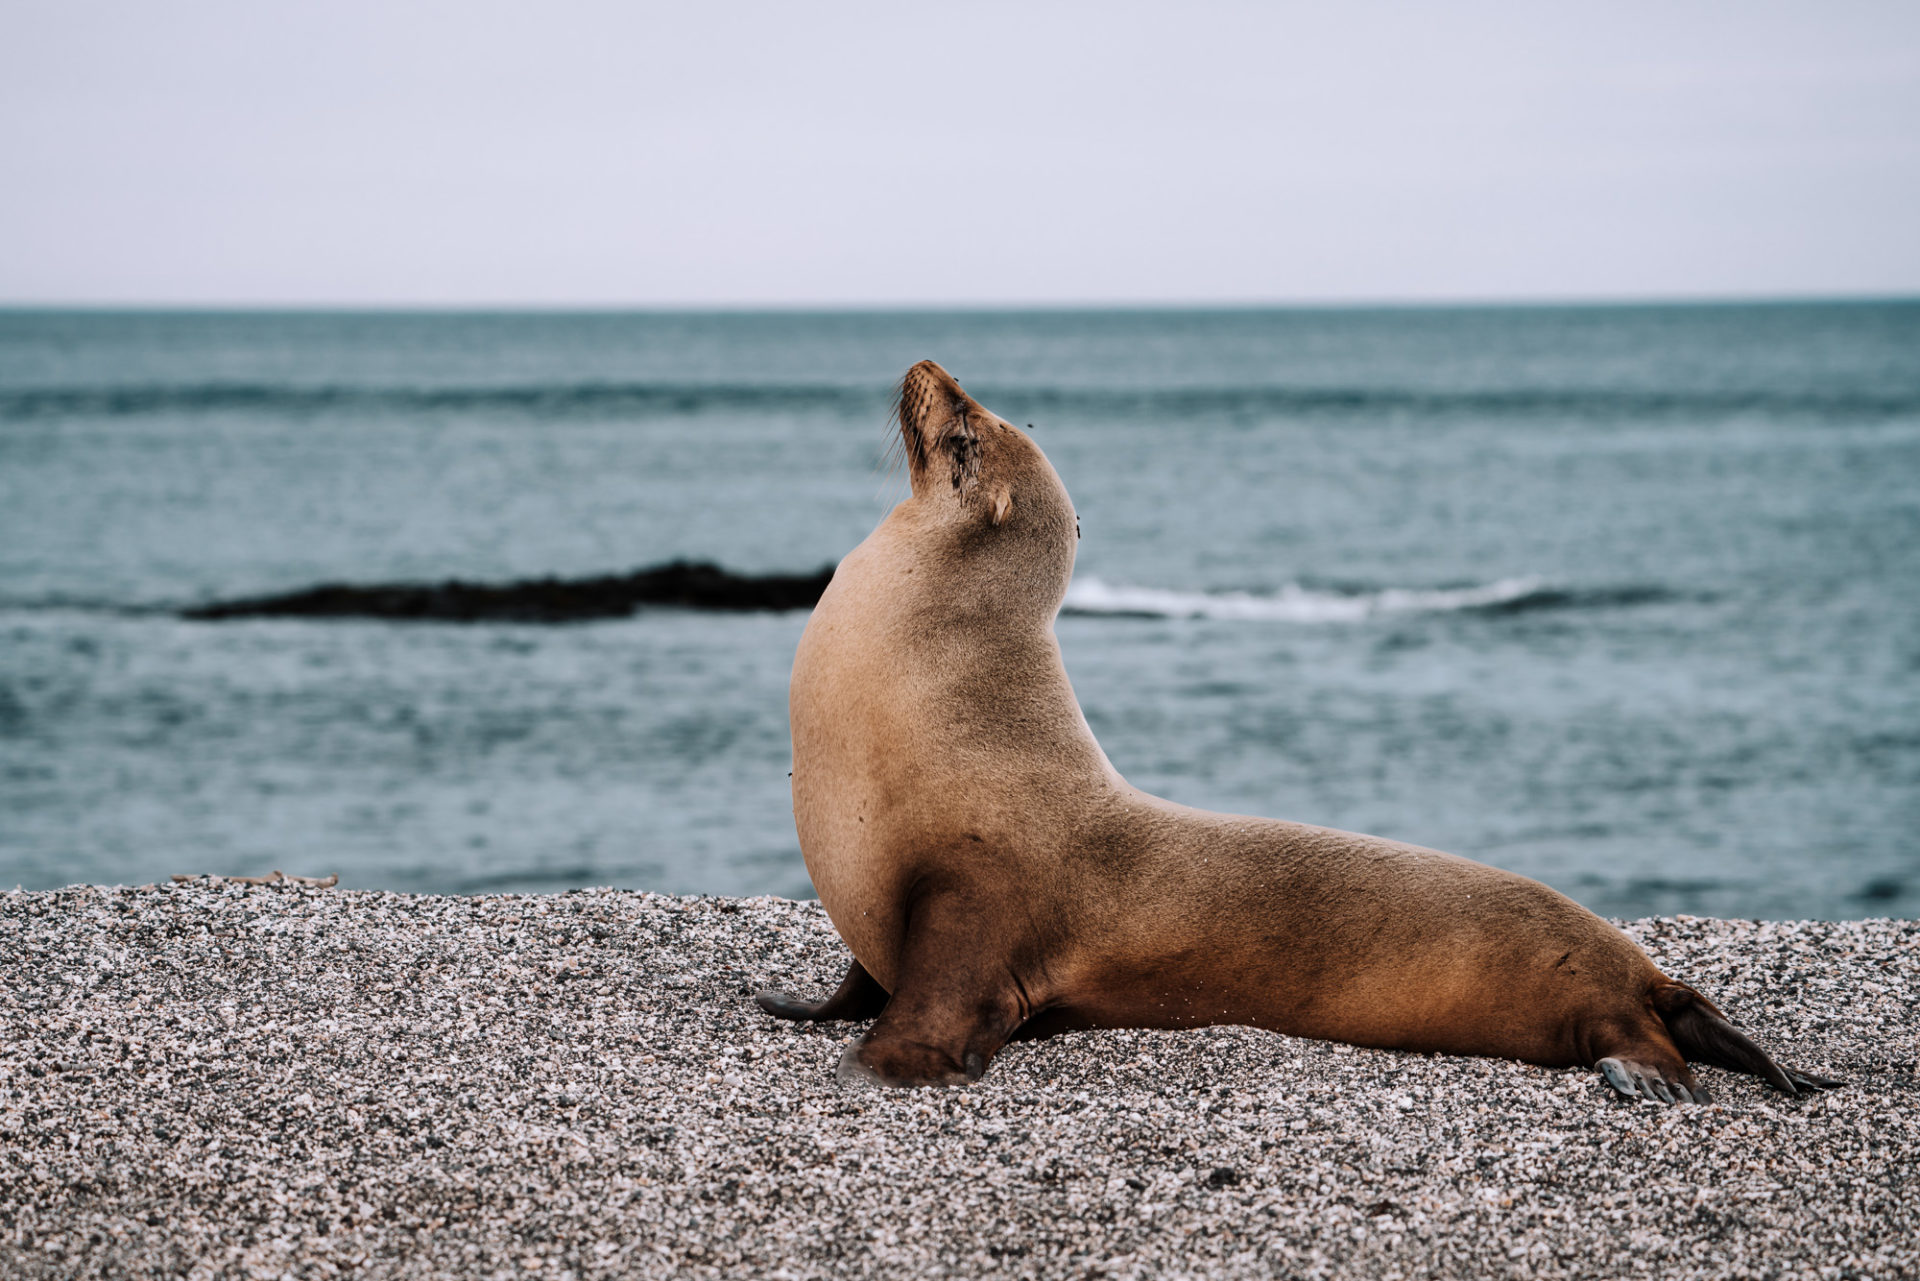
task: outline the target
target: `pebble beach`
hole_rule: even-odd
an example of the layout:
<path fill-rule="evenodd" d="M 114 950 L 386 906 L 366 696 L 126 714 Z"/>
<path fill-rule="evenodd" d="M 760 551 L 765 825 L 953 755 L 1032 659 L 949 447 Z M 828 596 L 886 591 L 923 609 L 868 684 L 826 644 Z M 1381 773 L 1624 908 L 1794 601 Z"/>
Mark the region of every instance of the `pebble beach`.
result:
<path fill-rule="evenodd" d="M 1764 922 L 1655 917 L 1623 925 L 1666 971 L 1703 989 L 1782 1061 L 1847 1081 L 1834 1092 L 1794 1099 L 1709 1067 L 1712 1106 L 1670 1107 L 1615 1098 L 1595 1072 L 1357 1049 L 1242 1028 L 1084 1033 L 1009 1048 L 972 1088 L 900 1092 L 840 1085 L 832 1068 L 856 1026 L 782 1024 L 751 1003 L 762 986 L 824 994 L 840 977 L 846 954 L 817 903 L 684 897 L 606 890 L 539 896 L 435 897 L 203 880 L 151 887 L 0 893 L 0 1274 L 9 1277 L 1367 1277 L 1920 1277 L 1920 922 L 1897 920 Z"/>

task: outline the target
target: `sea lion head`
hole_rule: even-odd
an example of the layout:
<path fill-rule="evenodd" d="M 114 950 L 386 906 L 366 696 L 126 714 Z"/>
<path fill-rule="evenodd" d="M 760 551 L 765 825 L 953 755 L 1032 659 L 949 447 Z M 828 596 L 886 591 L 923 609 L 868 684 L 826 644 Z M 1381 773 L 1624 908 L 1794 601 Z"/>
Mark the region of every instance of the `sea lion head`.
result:
<path fill-rule="evenodd" d="M 1018 516 L 1031 518 L 1022 524 L 1074 524 L 1073 506 L 1064 486 L 1039 447 L 1022 431 L 976 402 L 943 367 L 930 360 L 913 365 L 902 380 L 896 410 L 915 500 L 948 510 L 957 520 L 1004 528 Z"/>
<path fill-rule="evenodd" d="M 942 366 L 927 359 L 910 368 L 902 380 L 896 412 L 913 492 L 912 503 L 970 553 L 985 552 L 1010 565 L 1056 609 L 1069 581 L 1079 532 L 1077 515 L 1066 489 L 1042 451 L 1027 434 L 977 403 Z"/>

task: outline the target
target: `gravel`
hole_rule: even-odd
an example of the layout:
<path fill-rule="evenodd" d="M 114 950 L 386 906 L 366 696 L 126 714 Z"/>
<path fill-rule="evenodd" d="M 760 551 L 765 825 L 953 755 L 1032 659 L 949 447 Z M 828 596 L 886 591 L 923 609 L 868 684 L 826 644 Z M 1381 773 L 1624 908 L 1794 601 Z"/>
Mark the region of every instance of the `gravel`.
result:
<path fill-rule="evenodd" d="M 838 1085 L 832 1069 L 854 1026 L 780 1024 L 749 1000 L 762 985 L 823 994 L 839 979 L 845 953 L 817 904 L 591 891 L 554 896 L 421 897 L 293 886 L 198 882 L 179 886 L 0 893 L 0 1275 L 23 1278 L 115 1275 L 262 1276 L 1272 1277 L 1920 1276 L 1919 923 L 1642 920 L 1626 927 L 1666 970 L 1701 987 L 1785 1061 L 1850 1082 L 1833 1093 L 1791 1100 L 1712 1068 L 1713 1107 L 1668 1107 L 1616 1099 L 1594 1072 L 1354 1049 L 1239 1028 L 1088 1033 L 1011 1047 L 975 1087 L 904 1093 Z"/>

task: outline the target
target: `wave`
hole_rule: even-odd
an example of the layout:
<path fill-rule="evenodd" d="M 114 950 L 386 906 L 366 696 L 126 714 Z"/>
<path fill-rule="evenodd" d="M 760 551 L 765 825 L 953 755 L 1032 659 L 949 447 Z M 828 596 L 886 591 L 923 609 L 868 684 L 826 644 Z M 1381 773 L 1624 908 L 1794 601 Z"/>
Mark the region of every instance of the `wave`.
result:
<path fill-rule="evenodd" d="M 400 413 L 437 412 L 538 414 L 547 417 L 688 414 L 719 410 L 828 409 L 850 414 L 885 414 L 893 389 L 884 382 L 783 384 L 601 381 L 441 386 L 315 385 L 239 382 L 0 389 L 0 418 L 127 417 L 175 413 L 260 412 L 303 414 L 343 411 Z M 1352 415 L 1443 417 L 1650 417 L 1761 412 L 1875 418 L 1920 412 L 1920 396 L 1807 391 L 1584 388 L 1478 389 L 1245 386 L 1123 388 L 986 386 L 978 391 L 983 402 L 1002 405 L 1018 419 L 1055 413 L 1082 416 L 1163 418 Z"/>
<path fill-rule="evenodd" d="M 1905 394 L 1877 395 L 1840 391 L 1591 388 L 1573 387 L 1450 389 L 1391 387 L 1324 387 L 1225 386 L 1181 388 L 986 388 L 979 395 L 984 403 L 1005 403 L 1017 419 L 1054 410 L 1111 416 L 1198 417 L 1328 416 L 1523 418 L 1548 417 L 1601 418 L 1721 417 L 1755 412 L 1808 415 L 1823 418 L 1883 418 L 1920 412 L 1920 396 Z"/>
<path fill-rule="evenodd" d="M 68 613 L 117 615 L 135 617 L 159 615 L 167 616 L 176 613 L 174 606 L 157 603 L 145 603 L 94 596 L 55 592 L 40 594 L 13 594 L 0 592 L 0 611 L 28 613 Z"/>
<path fill-rule="evenodd" d="M 338 385 L 305 386 L 265 383 L 173 384 L 0 390 L 0 418 L 125 417 L 175 413 L 258 412 L 309 414 L 343 410 L 400 413 L 467 412 L 513 412 L 548 416 L 691 413 L 717 409 L 747 410 L 802 406 L 885 412 L 890 393 L 870 386 L 643 383 L 600 382 L 486 386 L 397 387 Z"/>
<path fill-rule="evenodd" d="M 1062 612 L 1073 615 L 1199 619 L 1309 624 L 1365 621 L 1397 615 L 1456 612 L 1516 613 L 1542 609 L 1635 605 L 1672 599 L 1672 592 L 1653 586 L 1576 590 L 1550 587 L 1536 577 L 1506 578 L 1482 585 L 1439 589 L 1390 589 L 1347 592 L 1311 589 L 1290 583 L 1269 594 L 1242 591 L 1194 592 L 1112 584 L 1095 577 L 1078 577 L 1070 586 Z"/>

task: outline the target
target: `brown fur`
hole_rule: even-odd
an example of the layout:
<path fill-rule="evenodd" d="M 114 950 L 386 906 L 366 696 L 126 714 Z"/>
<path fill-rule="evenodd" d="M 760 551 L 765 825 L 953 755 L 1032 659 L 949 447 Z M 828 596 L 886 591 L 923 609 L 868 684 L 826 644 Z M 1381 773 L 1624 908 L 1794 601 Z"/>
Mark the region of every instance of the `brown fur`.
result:
<path fill-rule="evenodd" d="M 798 647 L 791 687 L 794 811 L 803 854 L 823 903 L 856 959 L 839 994 L 818 1006 L 767 993 L 761 1003 L 786 1018 L 880 1017 L 842 1069 L 897 1085 L 973 1080 L 1009 1039 L 1089 1026 L 1178 1027 L 1233 1022 L 1369 1046 L 1510 1057 L 1551 1066 L 1614 1062 L 1650 1096 L 1701 1094 L 1663 1014 L 1677 1018 L 1695 1042 L 1727 1025 L 1704 999 L 1666 978 L 1625 935 L 1553 890 L 1510 872 L 1390 840 L 1293 823 L 1196 811 L 1138 792 L 1115 771 L 1091 735 L 1067 680 L 1052 625 L 1072 573 L 1078 522 L 1062 482 L 1031 439 L 973 401 L 939 365 L 923 361 L 903 379 L 898 414 L 913 491 L 839 567 Z M 1719 1040 L 1712 1061 L 1755 1070 Z"/>

